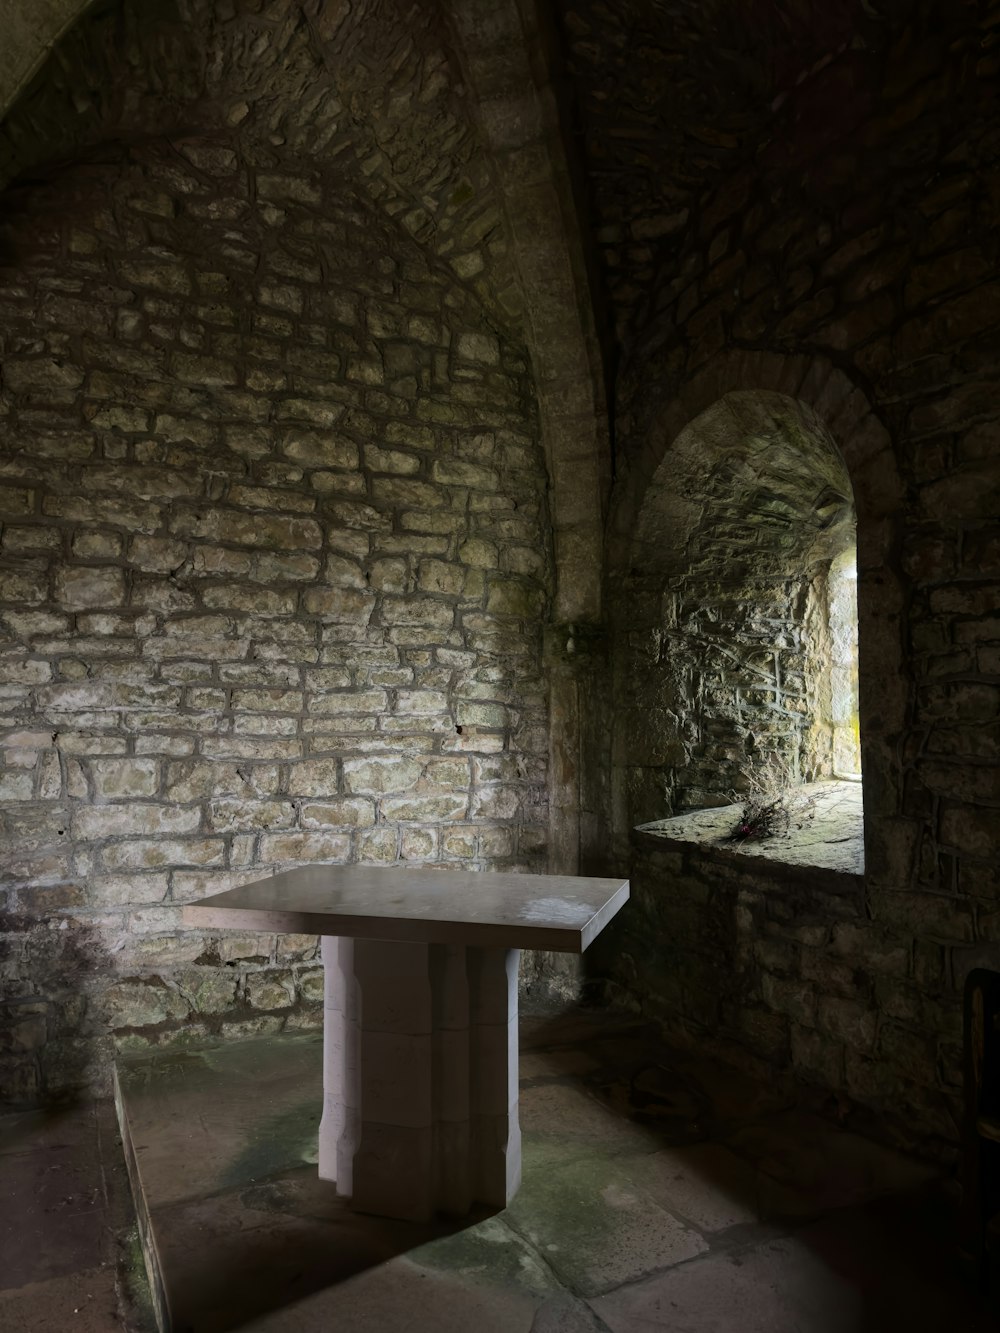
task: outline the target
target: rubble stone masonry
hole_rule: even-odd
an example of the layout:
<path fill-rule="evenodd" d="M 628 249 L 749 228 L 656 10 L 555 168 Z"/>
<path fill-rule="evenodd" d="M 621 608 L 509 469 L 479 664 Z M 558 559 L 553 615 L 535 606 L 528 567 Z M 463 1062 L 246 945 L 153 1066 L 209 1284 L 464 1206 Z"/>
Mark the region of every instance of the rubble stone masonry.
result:
<path fill-rule="evenodd" d="M 0 54 L 2 223 L 0 234 L 0 845 L 0 1083 L 18 1103 L 101 1082 L 111 1048 L 310 1025 L 318 1016 L 316 941 L 185 931 L 177 920 L 183 902 L 303 860 L 408 862 L 632 875 L 634 900 L 585 957 L 597 992 L 773 1079 L 786 1072 L 871 1112 L 929 1151 L 952 1151 L 960 1129 L 961 989 L 972 967 L 1000 967 L 1000 257 L 999 4 L 747 3 L 416 3 L 220 0 L 94 5 L 60 39 L 51 24 L 77 7 L 53 2 L 13 27 Z M 831 563 L 850 557 L 855 521 L 865 872 L 785 872 L 650 840 L 633 826 L 726 799 L 749 760 L 784 755 L 806 777 L 836 768 Z M 535 956 L 527 975 L 566 994 L 574 980 Z"/>
<path fill-rule="evenodd" d="M 997 349 L 1000 321 L 995 219 L 998 202 L 995 7 L 990 32 L 968 25 L 954 43 L 906 29 L 886 52 L 849 48 L 806 76 L 777 112 L 769 132 L 721 182 L 695 200 L 654 285 L 619 386 L 623 492 L 671 466 L 678 430 L 726 393 L 771 391 L 804 404 L 828 429 L 846 464 L 857 508 L 861 750 L 864 776 L 866 861 L 863 885 L 827 892 L 801 875 L 793 886 L 754 867 L 742 872 L 662 854 L 640 840 L 633 848 L 643 916 L 608 966 L 617 989 L 703 1042 L 736 1043 L 770 1071 L 781 1065 L 889 1116 L 926 1144 L 955 1143 L 961 1121 L 962 988 L 972 967 L 1000 967 L 1000 517 Z M 739 958 L 741 996 L 719 982 L 721 960 Z M 671 1006 L 678 985 L 715 1003 Z M 688 500 L 707 506 L 709 495 L 693 491 Z M 651 907 L 650 891 L 672 903 Z M 672 964 L 684 956 L 682 983 Z M 672 932 L 669 957 L 660 941 Z"/>
<path fill-rule="evenodd" d="M 476 297 L 338 179 L 289 162 L 279 171 L 255 171 L 226 144 L 191 139 L 102 154 L 7 193 L 0 268 L 0 807 L 4 925 L 0 961 L 0 1082 L 15 1103 L 102 1080 L 109 1048 L 315 1025 L 322 983 L 315 939 L 181 930 L 181 904 L 295 864 L 321 862 L 430 863 L 480 869 L 545 868 L 547 731 L 539 652 L 550 579 L 545 475 L 525 354 L 488 322 Z"/>

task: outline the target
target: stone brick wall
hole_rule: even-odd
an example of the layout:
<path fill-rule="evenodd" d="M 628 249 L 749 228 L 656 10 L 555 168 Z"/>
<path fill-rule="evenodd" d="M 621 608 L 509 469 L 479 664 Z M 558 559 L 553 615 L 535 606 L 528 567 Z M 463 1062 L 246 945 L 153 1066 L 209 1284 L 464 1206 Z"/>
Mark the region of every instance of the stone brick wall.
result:
<path fill-rule="evenodd" d="M 831 0 L 821 6 L 772 5 L 756 0 L 704 0 L 696 6 L 667 0 L 621 0 L 612 6 L 599 0 L 558 0 L 555 5 L 573 85 L 578 131 L 584 148 L 594 229 L 617 333 L 624 343 L 643 326 L 642 313 L 659 269 L 683 245 L 703 191 L 728 178 L 772 132 L 776 113 L 794 89 L 853 43 L 874 54 L 891 38 L 907 7 Z"/>
<path fill-rule="evenodd" d="M 700 1044 L 770 1080 L 791 1071 L 801 1080 L 843 1095 L 842 1112 L 853 1102 L 879 1107 L 882 1124 L 898 1141 L 932 1155 L 949 1154 L 955 1137 L 950 1108 L 961 1093 L 961 1046 L 949 1028 L 948 1001 L 925 994 L 917 1004 L 903 985 L 910 968 L 910 950 L 895 930 L 867 916 L 864 876 L 784 865 L 726 850 L 676 845 L 650 833 L 633 833 L 632 898 L 637 910 L 623 916 L 612 947 L 599 941 L 593 965 L 613 971 L 612 995 L 662 1020 L 674 1039 Z M 940 1071 L 933 1090 L 924 1082 L 928 1061 Z M 656 952 L 648 947 L 650 924 L 655 923 Z"/>
<path fill-rule="evenodd" d="M 819 663 L 810 632 L 823 582 L 806 574 L 780 580 L 749 580 L 739 585 L 685 581 L 629 597 L 629 625 L 619 637 L 616 756 L 627 790 L 629 825 L 727 802 L 733 793 L 747 790 L 749 772 L 772 766 L 800 780 L 832 776 L 830 734 L 819 715 L 817 692 Z"/>
<path fill-rule="evenodd" d="M 947 43 L 910 31 L 883 62 L 858 49 L 830 62 L 790 98 L 770 139 L 746 166 L 697 202 L 678 248 L 665 262 L 621 381 L 619 439 L 630 464 L 621 490 L 644 485 L 655 466 L 642 452 L 664 459 L 678 433 L 676 405 L 695 395 L 700 407 L 734 389 L 778 388 L 815 409 L 844 454 L 858 507 L 861 727 L 866 803 L 865 927 L 850 960 L 856 990 L 873 998 L 874 1013 L 864 1052 L 879 1077 L 850 1082 L 851 1095 L 884 1112 L 905 1105 L 917 1131 L 955 1138 L 962 985 L 970 968 L 1000 960 L 1000 771 L 996 759 L 1000 724 L 997 404 L 1000 399 L 995 353 L 1000 317 L 997 295 L 995 59 L 985 36 Z M 805 995 L 793 1019 L 819 1042 L 825 1033 Z M 839 957 L 832 934 L 812 946 L 833 966 Z M 654 913 L 646 917 L 651 951 L 664 948 Z M 673 870 L 664 866 L 661 890 L 668 892 Z M 838 1085 L 832 1066 L 818 1075 Z"/>
<path fill-rule="evenodd" d="M 709 798 L 738 756 L 732 740 L 765 724 L 787 682 L 786 739 L 817 714 L 800 648 L 823 599 L 804 549 L 758 584 L 732 572 L 740 549 L 780 551 L 737 530 L 747 490 L 739 467 L 720 483 L 696 533 L 677 518 L 713 477 L 676 468 L 682 434 L 732 394 L 774 394 L 814 419 L 839 452 L 858 513 L 860 681 L 867 843 L 862 905 L 799 883 L 780 898 L 735 880 L 702 925 L 661 917 L 648 877 L 689 887 L 692 902 L 724 890 L 701 868 L 638 855 L 639 895 L 623 924 L 637 952 L 606 942 L 611 992 L 669 1015 L 676 966 L 703 1000 L 723 983 L 724 1001 L 674 1015 L 884 1111 L 901 1106 L 925 1140 L 953 1137 L 960 988 L 970 966 L 997 963 L 1000 938 L 1000 544 L 997 469 L 997 0 L 982 4 L 776 6 L 563 2 L 553 8 L 569 79 L 549 87 L 533 6 L 272 3 L 123 3 L 90 9 L 12 109 L 0 138 L 2 180 L 62 157 L 80 164 L 56 180 L 5 195 L 0 279 L 3 735 L 5 1081 L 18 1098 L 85 1083 L 109 1029 L 127 1043 L 311 1022 L 318 975 L 311 941 L 201 939 L 174 929 L 182 900 L 306 855 L 541 867 L 551 801 L 558 866 L 623 872 L 631 823 Z M 553 589 L 536 395 L 554 495 L 559 579 L 544 678 L 539 635 Z M 615 443 L 603 608 L 598 586 L 608 467 L 605 423 Z M 715 931 L 740 970 L 745 947 L 759 964 L 730 985 L 712 960 Z M 598 264 L 563 222 L 586 195 Z M 604 281 L 615 332 L 591 322 L 589 284 Z M 851 1036 L 835 1028 L 833 1001 L 858 1002 L 867 1016 Z M 173 139 L 127 158 L 103 145 L 153 135 Z M 559 126 L 582 152 L 582 188 L 558 148 Z M 748 640 L 733 668 L 718 663 L 732 635 Z M 558 726 L 547 774 L 546 688 Z M 666 957 L 663 933 L 676 928 L 687 958 Z M 509 326 L 522 320 L 537 383 Z M 740 942 L 725 933 L 731 910 L 746 908 Z"/>
<path fill-rule="evenodd" d="M 18 1102 L 102 1080 L 110 1036 L 124 1047 L 314 1024 L 321 987 L 315 940 L 179 930 L 181 904 L 282 867 L 314 861 L 419 862 L 484 869 L 545 867 L 547 726 L 540 635 L 549 588 L 545 478 L 524 351 L 491 326 L 476 298 L 339 180 L 288 160 L 280 170 L 254 170 L 228 144 L 188 139 L 113 152 L 7 193 L 0 282 L 0 698 L 3 937 L 0 1084 Z"/>
<path fill-rule="evenodd" d="M 119 0 L 106 6 L 81 3 L 24 7 L 34 44 L 44 33 L 55 48 L 0 123 L 0 184 L 54 160 L 69 160 L 107 142 L 196 131 L 238 141 L 241 152 L 262 171 L 279 170 L 283 156 L 350 175 L 357 189 L 479 295 L 485 305 L 512 317 L 522 310 L 521 292 L 510 265 L 499 199 L 488 156 L 483 153 L 443 7 L 434 0 L 414 0 L 405 7 L 365 0 L 341 8 L 315 0 L 159 0 Z M 13 73 L 26 43 L 18 0 L 13 0 L 12 23 L 0 61 L 0 104 L 7 110 Z"/>

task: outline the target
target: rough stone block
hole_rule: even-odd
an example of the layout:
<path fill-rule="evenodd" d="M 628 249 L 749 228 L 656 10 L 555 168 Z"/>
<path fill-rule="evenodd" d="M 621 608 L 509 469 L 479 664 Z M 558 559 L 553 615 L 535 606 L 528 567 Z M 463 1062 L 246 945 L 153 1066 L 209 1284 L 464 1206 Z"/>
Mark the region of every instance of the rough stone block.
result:
<path fill-rule="evenodd" d="M 295 1001 L 295 987 L 293 974 L 287 970 L 270 969 L 266 971 L 248 973 L 246 978 L 245 993 L 248 1004 L 255 1009 L 270 1010 L 289 1008 Z"/>
<path fill-rule="evenodd" d="M 345 798 L 334 801 L 318 802 L 305 802 L 301 808 L 301 823 L 304 828 L 322 828 L 332 826 L 359 828 L 371 826 L 375 821 L 375 807 L 373 802 L 358 798 Z"/>
<path fill-rule="evenodd" d="M 468 795 L 462 791 L 439 795 L 411 796 L 386 796 L 381 799 L 381 808 L 383 816 L 388 819 L 412 822 L 438 822 L 464 819 L 468 812 Z"/>
<path fill-rule="evenodd" d="M 818 1025 L 833 1037 L 855 1050 L 865 1054 L 873 1050 L 877 1024 L 876 1012 L 858 1002 L 834 997 L 820 997 L 818 1008 Z"/>
<path fill-rule="evenodd" d="M 130 979 L 114 983 L 105 990 L 100 1007 L 105 1022 L 112 1028 L 141 1027 L 157 1025 L 172 1019 L 185 1018 L 191 1010 L 189 1004 L 178 992 L 171 989 L 160 979 Z"/>
<path fill-rule="evenodd" d="M 375 605 L 375 599 L 372 594 L 352 587 L 321 587 L 307 589 L 302 596 L 302 607 L 307 613 L 321 616 L 335 623 L 362 627 L 369 622 Z"/>
<path fill-rule="evenodd" d="M 124 580 L 121 570 L 99 567 L 62 567 L 56 575 L 56 598 L 62 605 L 73 608 L 100 606 L 117 606 L 124 602 Z"/>
<path fill-rule="evenodd" d="M 116 799 L 131 797 L 148 797 L 156 794 L 159 780 L 159 764 L 154 759 L 98 759 L 89 764 L 93 777 L 95 793 L 101 798 Z"/>
<path fill-rule="evenodd" d="M 260 858 L 262 863 L 288 863 L 305 864 L 324 861 L 344 862 L 349 859 L 351 844 L 349 835 L 313 831 L 263 834 L 260 844 Z"/>

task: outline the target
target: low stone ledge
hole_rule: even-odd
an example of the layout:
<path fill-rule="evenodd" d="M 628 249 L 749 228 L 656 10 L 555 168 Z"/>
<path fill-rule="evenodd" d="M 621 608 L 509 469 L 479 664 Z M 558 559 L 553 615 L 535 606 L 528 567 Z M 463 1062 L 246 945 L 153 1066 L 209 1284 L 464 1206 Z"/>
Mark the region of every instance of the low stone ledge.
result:
<path fill-rule="evenodd" d="M 794 794 L 811 803 L 806 813 L 793 817 L 789 832 L 759 840 L 738 841 L 731 838 L 742 808 L 739 804 L 705 809 L 635 827 L 632 837 L 638 846 L 650 853 L 670 849 L 689 856 L 696 849 L 698 857 L 753 876 L 801 879 L 802 871 L 821 872 L 821 879 L 832 888 L 859 888 L 864 876 L 864 830 L 861 783 L 852 781 L 827 781 L 801 785 Z"/>

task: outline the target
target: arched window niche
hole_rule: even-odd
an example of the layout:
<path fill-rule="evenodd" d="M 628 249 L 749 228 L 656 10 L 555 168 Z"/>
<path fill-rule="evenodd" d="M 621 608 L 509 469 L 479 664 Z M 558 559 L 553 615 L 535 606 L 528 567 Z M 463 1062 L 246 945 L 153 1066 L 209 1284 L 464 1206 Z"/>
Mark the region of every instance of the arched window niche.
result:
<path fill-rule="evenodd" d="M 830 431 L 808 405 L 777 392 L 735 390 L 716 401 L 680 431 L 649 481 L 632 530 L 622 598 L 616 604 L 615 781 L 619 827 L 649 826 L 694 811 L 732 805 L 759 783 L 837 797 L 838 817 L 853 820 L 854 873 L 863 869 L 858 694 L 856 519 L 851 480 Z M 780 846 L 760 845 L 759 854 L 781 856 Z"/>

